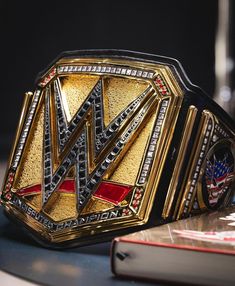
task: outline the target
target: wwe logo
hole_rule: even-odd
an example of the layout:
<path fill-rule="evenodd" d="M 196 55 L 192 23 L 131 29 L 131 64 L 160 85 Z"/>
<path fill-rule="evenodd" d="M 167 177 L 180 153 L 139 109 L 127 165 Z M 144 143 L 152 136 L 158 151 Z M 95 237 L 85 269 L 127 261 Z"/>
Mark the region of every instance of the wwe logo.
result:
<path fill-rule="evenodd" d="M 215 154 L 213 157 L 213 163 L 209 160 L 207 160 L 206 171 L 206 180 L 207 188 L 209 195 L 209 204 L 212 206 L 216 204 L 223 194 L 227 191 L 228 187 L 231 182 L 234 175 L 233 171 L 232 173 L 233 166 L 228 164 L 227 161 L 228 154 L 225 154 L 224 158 L 221 162 L 221 160 L 217 160 Z"/>

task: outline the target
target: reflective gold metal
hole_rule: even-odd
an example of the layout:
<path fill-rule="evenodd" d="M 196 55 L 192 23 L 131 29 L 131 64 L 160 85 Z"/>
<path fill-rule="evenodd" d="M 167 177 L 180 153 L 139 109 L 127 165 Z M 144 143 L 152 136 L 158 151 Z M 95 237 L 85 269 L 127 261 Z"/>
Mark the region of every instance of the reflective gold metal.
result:
<path fill-rule="evenodd" d="M 199 89 L 190 83 L 178 62 L 162 57 L 131 52 L 109 50 L 107 51 L 81 51 L 63 54 L 44 72 L 39 75 L 35 92 L 26 94 L 15 142 L 11 156 L 1 197 L 1 201 L 7 215 L 27 228 L 33 237 L 45 246 L 62 247 L 87 244 L 109 239 L 118 234 L 148 227 L 201 212 L 210 209 L 215 209 L 231 203 L 234 178 L 234 145 L 235 137 L 234 124 L 227 114 Z"/>

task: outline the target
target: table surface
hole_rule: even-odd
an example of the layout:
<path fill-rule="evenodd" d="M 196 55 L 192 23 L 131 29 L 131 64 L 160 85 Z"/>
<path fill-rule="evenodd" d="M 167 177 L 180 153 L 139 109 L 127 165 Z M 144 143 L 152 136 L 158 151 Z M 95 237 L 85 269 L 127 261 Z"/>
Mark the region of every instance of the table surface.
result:
<path fill-rule="evenodd" d="M 82 285 L 87 286 L 91 285 L 114 286 L 137 285 L 137 286 L 154 284 L 149 282 L 119 279 L 113 276 L 110 267 L 110 243 L 104 243 L 83 247 L 60 251 L 43 248 L 36 243 L 19 228 L 7 219 L 4 214 L 2 208 L 0 208 L 0 270 L 6 271 L 17 276 L 39 284 L 52 285 L 60 286 L 61 285 Z M 1 183 L 4 172 L 5 164 L 0 162 L 0 181 Z M 19 285 L 18 283 L 13 285 Z"/>
<path fill-rule="evenodd" d="M 19 227 L 8 221 L 1 208 L 0 213 L 0 269 L 36 283 L 50 285 L 67 285 L 71 286 L 76 285 L 103 285 L 101 286 L 116 285 L 149 285 L 152 283 L 138 281 L 118 279 L 113 276 L 110 269 L 110 243 L 104 243 L 83 247 L 60 251 L 47 249 L 43 248 L 36 243 L 22 231 Z"/>

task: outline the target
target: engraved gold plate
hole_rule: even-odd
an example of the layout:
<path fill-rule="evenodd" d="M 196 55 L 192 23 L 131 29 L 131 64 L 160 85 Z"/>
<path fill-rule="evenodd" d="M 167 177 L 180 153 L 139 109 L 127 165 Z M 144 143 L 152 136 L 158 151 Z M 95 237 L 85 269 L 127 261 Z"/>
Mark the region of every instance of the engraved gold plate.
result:
<path fill-rule="evenodd" d="M 38 241 L 47 246 L 60 247 L 86 244 L 109 239 L 118 234 L 151 226 L 196 213 L 230 204 L 232 196 L 235 165 L 234 143 L 235 139 L 234 124 L 227 114 L 200 90 L 188 81 L 180 65 L 176 61 L 162 57 L 130 52 L 109 50 L 107 51 L 83 51 L 64 53 L 44 72 L 39 75 L 35 92 L 26 94 L 21 117 L 1 197 L 1 201 L 9 217 L 25 226 Z"/>

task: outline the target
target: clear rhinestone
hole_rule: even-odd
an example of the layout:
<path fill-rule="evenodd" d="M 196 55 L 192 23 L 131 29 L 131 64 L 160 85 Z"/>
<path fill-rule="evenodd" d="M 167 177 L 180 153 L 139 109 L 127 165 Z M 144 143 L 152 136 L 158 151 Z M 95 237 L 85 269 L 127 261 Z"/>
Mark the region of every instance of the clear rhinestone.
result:
<path fill-rule="evenodd" d="M 142 75 L 143 78 L 146 78 L 148 73 L 149 72 L 144 71 Z"/>
<path fill-rule="evenodd" d="M 165 113 L 166 111 L 166 107 L 161 107 L 160 112 Z"/>
<path fill-rule="evenodd" d="M 212 139 L 214 143 L 215 142 L 216 142 L 218 138 L 216 135 L 213 135 Z"/>
<path fill-rule="evenodd" d="M 146 158 L 145 161 L 146 164 L 150 164 L 151 163 L 151 159 L 150 158 Z"/>
<path fill-rule="evenodd" d="M 144 169 L 141 173 L 141 176 L 147 176 L 148 172 L 145 170 Z"/>
<path fill-rule="evenodd" d="M 131 75 L 131 69 L 128 69 L 126 73 L 126 75 Z"/>
<path fill-rule="evenodd" d="M 145 183 L 145 177 L 140 177 L 139 182 L 141 184 Z"/>
<path fill-rule="evenodd" d="M 19 161 L 20 157 L 19 155 L 16 155 L 15 158 L 16 161 Z"/>
<path fill-rule="evenodd" d="M 156 126 L 155 129 L 156 132 L 160 132 L 161 128 L 160 126 Z"/>
<path fill-rule="evenodd" d="M 157 143 L 157 139 L 153 139 L 151 140 L 151 144 L 152 144 L 156 145 Z"/>
<path fill-rule="evenodd" d="M 162 101 L 162 106 L 164 106 L 164 107 L 168 106 L 168 102 L 169 101 L 166 100 Z"/>
<path fill-rule="evenodd" d="M 58 71 L 59 73 L 63 72 L 64 68 L 65 67 L 61 66 L 59 68 L 58 66 Z"/>
<path fill-rule="evenodd" d="M 18 150 L 22 150 L 24 145 L 23 144 L 19 144 L 18 149 Z"/>
<path fill-rule="evenodd" d="M 131 74 L 132 76 L 136 76 L 137 72 L 137 70 L 132 70 Z"/>
<path fill-rule="evenodd" d="M 152 158 L 153 156 L 153 152 L 149 152 L 151 151 L 147 152 L 147 157 Z"/>
<path fill-rule="evenodd" d="M 11 166 L 14 168 L 16 168 L 18 164 L 18 162 L 14 161 L 13 165 Z"/>
<path fill-rule="evenodd" d="M 157 139 L 159 137 L 159 133 L 158 132 L 154 132 L 152 136 L 152 137 Z"/>
<path fill-rule="evenodd" d="M 149 151 L 154 151 L 155 150 L 155 146 L 154 145 L 150 145 L 149 147 Z"/>
<path fill-rule="evenodd" d="M 29 128 L 27 125 L 24 129 L 24 132 L 28 132 Z"/>
<path fill-rule="evenodd" d="M 154 74 L 155 73 L 149 72 L 147 76 L 149 78 L 153 78 Z"/>

